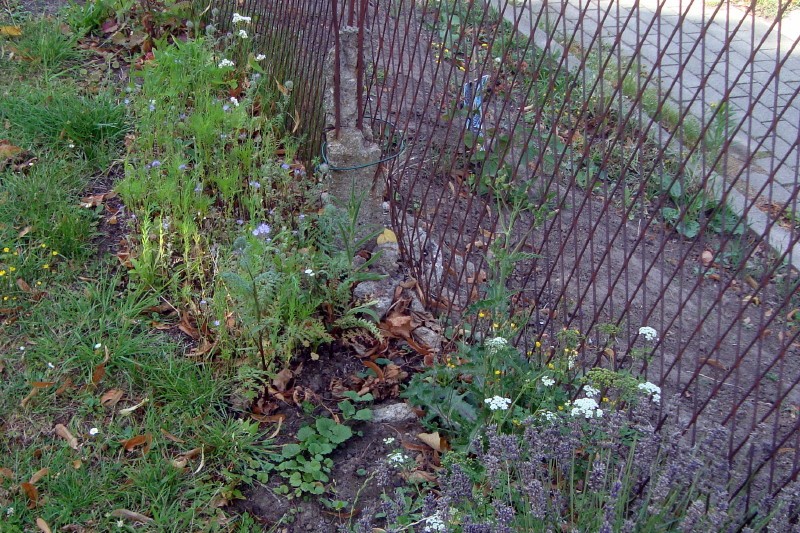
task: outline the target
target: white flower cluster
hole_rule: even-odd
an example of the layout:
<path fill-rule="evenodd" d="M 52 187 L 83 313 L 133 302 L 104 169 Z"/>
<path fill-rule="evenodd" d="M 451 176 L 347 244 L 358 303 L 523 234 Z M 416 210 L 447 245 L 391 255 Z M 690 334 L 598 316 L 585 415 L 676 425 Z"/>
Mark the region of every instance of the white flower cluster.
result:
<path fill-rule="evenodd" d="M 589 385 L 585 385 L 583 389 L 584 392 L 587 398 L 593 398 L 599 394 L 600 392 L 599 390 Z"/>
<path fill-rule="evenodd" d="M 646 382 L 638 384 L 638 389 L 647 395 L 651 395 L 652 401 L 657 404 L 660 403 L 661 393 L 660 387 L 650 382 Z"/>
<path fill-rule="evenodd" d="M 506 346 L 507 346 L 508 342 L 505 338 L 501 337 L 494 337 L 486 340 L 485 345 L 489 353 L 493 355 Z"/>
<path fill-rule="evenodd" d="M 242 22 L 242 23 L 249 24 L 251 21 L 251 17 L 241 15 L 238 13 L 234 13 L 232 19 L 232 23 L 235 24 Z"/>
<path fill-rule="evenodd" d="M 551 411 L 542 411 L 539 416 L 543 419 L 548 422 L 553 422 L 557 420 L 559 416 L 555 413 Z"/>
<path fill-rule="evenodd" d="M 643 326 L 639 328 L 639 335 L 643 336 L 647 341 L 658 341 L 658 332 L 654 328 L 647 326 Z"/>
<path fill-rule="evenodd" d="M 242 39 L 248 39 L 248 35 L 246 31 L 244 29 L 240 29 L 238 32 L 238 36 Z"/>
<path fill-rule="evenodd" d="M 491 398 L 486 398 L 484 401 L 492 411 L 503 410 L 503 411 L 508 410 L 511 404 L 511 399 L 498 396 L 494 396 Z"/>
<path fill-rule="evenodd" d="M 255 56 L 255 60 L 257 61 L 261 61 L 267 58 L 266 57 L 264 54 L 259 54 Z"/>
<path fill-rule="evenodd" d="M 437 513 L 425 519 L 425 526 L 423 530 L 426 533 L 438 533 L 447 531 L 446 525 L 441 517 Z"/>
<path fill-rule="evenodd" d="M 232 61 L 228 59 L 223 59 L 219 62 L 218 67 L 221 68 L 230 67 L 234 67 L 235 63 Z"/>
<path fill-rule="evenodd" d="M 551 377 L 547 376 L 543 376 L 541 379 L 542 384 L 546 387 L 550 387 L 554 385 L 556 380 Z"/>
<path fill-rule="evenodd" d="M 591 398 L 581 398 L 574 401 L 572 404 L 571 416 L 576 417 L 585 417 L 586 419 L 595 418 L 601 418 L 603 415 L 603 410 L 599 408 L 597 401 Z"/>
<path fill-rule="evenodd" d="M 406 455 L 399 451 L 388 455 L 387 458 L 390 464 L 397 466 L 403 465 L 408 459 Z"/>

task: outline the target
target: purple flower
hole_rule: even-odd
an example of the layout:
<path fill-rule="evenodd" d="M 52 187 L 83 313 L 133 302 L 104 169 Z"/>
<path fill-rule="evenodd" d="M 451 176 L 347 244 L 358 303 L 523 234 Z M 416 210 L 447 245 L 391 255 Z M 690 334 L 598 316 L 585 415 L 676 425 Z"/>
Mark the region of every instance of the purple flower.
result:
<path fill-rule="evenodd" d="M 244 223 L 243 219 L 238 219 L 234 222 L 236 222 L 236 224 L 240 226 L 244 224 Z"/>
<path fill-rule="evenodd" d="M 181 113 L 179 116 L 179 120 L 183 121 L 184 120 L 188 117 L 187 116 L 185 113 Z"/>
<path fill-rule="evenodd" d="M 150 166 L 151 168 L 155 168 L 160 167 L 162 163 L 158 160 L 154 160 L 150 163 Z"/>
<path fill-rule="evenodd" d="M 304 214 L 300 214 L 298 217 L 301 221 L 305 219 L 306 215 Z"/>
<path fill-rule="evenodd" d="M 289 169 L 290 167 L 290 165 L 286 163 L 282 163 L 284 164 L 281 164 L 281 168 L 285 170 Z"/>
<path fill-rule="evenodd" d="M 230 108 L 231 107 L 227 104 L 224 104 L 223 107 L 223 111 L 228 111 Z"/>
<path fill-rule="evenodd" d="M 252 232 L 252 234 L 257 237 L 260 236 L 265 236 L 269 234 L 272 228 L 266 223 L 260 223 Z"/>
<path fill-rule="evenodd" d="M 201 193 L 203 190 L 202 184 L 201 183 L 197 183 L 196 187 L 194 188 L 194 192 L 197 193 Z"/>
<path fill-rule="evenodd" d="M 260 182 L 253 180 L 254 181 L 250 181 L 249 184 L 252 188 L 256 189 L 260 189 L 261 185 Z"/>
<path fill-rule="evenodd" d="M 182 164 L 178 166 L 178 170 L 182 170 L 180 171 L 186 170 L 187 166 L 186 164 Z"/>

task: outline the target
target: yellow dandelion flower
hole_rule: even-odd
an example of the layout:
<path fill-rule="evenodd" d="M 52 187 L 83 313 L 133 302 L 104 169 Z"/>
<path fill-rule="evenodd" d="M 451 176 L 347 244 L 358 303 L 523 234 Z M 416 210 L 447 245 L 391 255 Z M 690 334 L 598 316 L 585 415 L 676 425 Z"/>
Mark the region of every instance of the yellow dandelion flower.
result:
<path fill-rule="evenodd" d="M 50 265 L 48 264 L 44 264 L 42 267 L 42 269 L 49 269 L 50 267 Z"/>
<path fill-rule="evenodd" d="M 535 346 L 537 349 L 541 347 L 541 342 L 537 341 L 535 342 Z"/>
<path fill-rule="evenodd" d="M 6 275 L 6 271 L 4 270 L 0 270 L 0 276 L 4 276 Z"/>
<path fill-rule="evenodd" d="M 10 268 L 9 266 L 9 272 L 13 272 L 16 271 L 16 267 L 11 266 Z"/>
<path fill-rule="evenodd" d="M 50 253 L 54 256 L 56 256 L 60 253 L 59 252 L 54 250 L 55 251 L 53 251 Z"/>
<path fill-rule="evenodd" d="M 8 247 L 4 247 L 3 250 L 4 253 L 8 253 L 10 252 L 10 248 Z"/>
<path fill-rule="evenodd" d="M 478 314 L 479 318 L 485 318 L 486 316 L 486 314 L 482 311 L 481 310 Z"/>
<path fill-rule="evenodd" d="M 9 298 L 8 296 L 4 296 L 3 299 L 3 301 L 7 301 Z"/>
<path fill-rule="evenodd" d="M 559 411 L 563 411 L 564 407 L 560 405 L 559 404 L 558 409 Z"/>
<path fill-rule="evenodd" d="M 547 365 L 550 370 L 551 368 L 551 370 L 555 368 L 554 364 L 552 363 L 550 363 Z"/>
<path fill-rule="evenodd" d="M 44 243 L 41 243 L 40 246 L 41 248 L 45 248 L 48 246 Z"/>
<path fill-rule="evenodd" d="M 492 326 L 493 329 L 498 329 L 500 327 L 498 323 L 493 323 Z"/>
<path fill-rule="evenodd" d="M 36 284 L 37 286 L 42 285 L 42 282 L 41 281 L 37 281 Z"/>
<path fill-rule="evenodd" d="M 500 375 L 501 373 L 501 371 L 499 370 L 495 370 L 495 375 Z"/>
<path fill-rule="evenodd" d="M 602 402 L 610 402 L 610 399 L 607 397 L 603 397 L 602 400 Z"/>

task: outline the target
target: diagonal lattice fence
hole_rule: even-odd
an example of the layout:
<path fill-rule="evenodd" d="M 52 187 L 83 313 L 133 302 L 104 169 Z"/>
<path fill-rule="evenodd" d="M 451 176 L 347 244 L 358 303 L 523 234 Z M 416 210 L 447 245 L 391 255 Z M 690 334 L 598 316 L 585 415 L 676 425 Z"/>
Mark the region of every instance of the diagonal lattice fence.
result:
<path fill-rule="evenodd" d="M 693 439 L 698 427 L 717 421 L 730 429 L 727 456 L 742 468 L 738 489 L 777 491 L 800 472 L 800 294 L 799 287 L 800 189 L 800 18 L 781 3 L 777 15 L 762 17 L 749 6 L 682 0 L 544 2 L 485 0 L 245 0 L 219 16 L 226 21 L 234 10 L 254 15 L 271 78 L 294 81 L 293 103 L 315 156 L 326 128 L 322 103 L 325 90 L 336 96 L 337 78 L 325 88 L 326 58 L 332 57 L 339 29 L 348 25 L 362 28 L 359 45 L 365 59 L 359 71 L 364 121 L 388 125 L 403 138 L 405 150 L 388 157 L 386 194 L 405 261 L 426 292 L 428 307 L 455 318 L 487 296 L 488 286 L 499 279 L 516 293 L 507 306 L 528 324 L 517 338 L 521 347 L 553 341 L 564 327 L 586 335 L 579 352 L 582 364 L 634 369 L 661 384 L 673 399 L 670 417 Z M 642 353 L 641 326 L 656 328 L 660 337 L 652 353 Z M 503 264 L 500 248 L 518 253 Z M 489 325 L 475 318 L 474 332 Z"/>

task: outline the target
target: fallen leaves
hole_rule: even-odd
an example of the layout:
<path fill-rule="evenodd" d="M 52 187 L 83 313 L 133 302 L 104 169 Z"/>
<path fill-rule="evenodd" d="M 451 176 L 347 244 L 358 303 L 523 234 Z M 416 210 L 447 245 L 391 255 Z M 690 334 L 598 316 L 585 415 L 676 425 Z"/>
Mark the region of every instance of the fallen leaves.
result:
<path fill-rule="evenodd" d="M 37 517 L 35 522 L 36 522 L 37 527 L 44 533 L 51 533 L 51 530 L 49 526 L 46 522 L 45 520 L 40 517 Z"/>
<path fill-rule="evenodd" d="M 138 435 L 125 440 L 119 441 L 127 452 L 133 451 L 140 446 L 143 454 L 147 454 L 151 448 L 153 439 L 152 434 L 147 433 L 143 435 Z"/>
<path fill-rule="evenodd" d="M 124 395 L 124 391 L 117 389 L 110 389 L 104 393 L 101 397 L 101 404 L 105 407 L 113 407 L 121 400 Z"/>
<path fill-rule="evenodd" d="M 55 429 L 55 434 L 63 439 L 67 442 L 71 449 L 78 450 L 78 442 L 77 438 L 73 436 L 69 430 L 62 424 L 56 424 Z"/>
<path fill-rule="evenodd" d="M 117 197 L 117 193 L 113 191 L 108 191 L 108 192 L 96 194 L 81 198 L 80 202 L 80 206 L 84 208 L 91 208 L 99 206 L 103 204 L 106 200 Z"/>
<path fill-rule="evenodd" d="M 0 26 L 0 35 L 6 37 L 18 37 L 22 36 L 22 30 L 20 26 L 7 25 L 3 26 Z"/>
<path fill-rule="evenodd" d="M 38 505 L 39 501 L 39 493 L 37 488 L 33 484 L 28 482 L 20 483 L 20 488 L 28 501 L 27 506 L 30 509 L 34 509 Z"/>
<path fill-rule="evenodd" d="M 115 518 L 119 518 L 124 520 L 146 524 L 154 522 L 155 521 L 151 518 L 136 512 L 125 509 L 116 509 L 111 511 L 110 515 Z"/>

